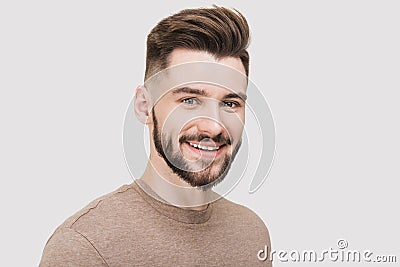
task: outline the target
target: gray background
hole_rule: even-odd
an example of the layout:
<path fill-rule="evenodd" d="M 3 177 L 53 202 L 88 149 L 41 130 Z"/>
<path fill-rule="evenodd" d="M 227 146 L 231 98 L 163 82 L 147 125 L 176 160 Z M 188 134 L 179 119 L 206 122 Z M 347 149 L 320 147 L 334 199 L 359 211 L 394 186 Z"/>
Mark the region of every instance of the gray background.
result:
<path fill-rule="evenodd" d="M 378 254 L 396 254 L 400 259 L 398 202 L 400 133 L 398 122 L 399 113 L 400 65 L 399 40 L 400 6 L 399 1 L 280 1 L 259 3 L 224 1 L 146 1 L 136 4 L 132 1 L 5 1 L 0 4 L 0 89 L 0 109 L 1 129 L 0 148 L 2 192 L 0 196 L 1 214 L 1 266 L 33 266 L 38 264 L 45 242 L 58 225 L 93 199 L 131 181 L 122 156 L 122 126 L 124 113 L 137 85 L 142 83 L 145 59 L 145 39 L 148 32 L 161 18 L 187 7 L 208 6 L 213 3 L 238 8 L 247 18 L 252 30 L 251 59 L 251 79 L 260 87 L 270 104 L 276 123 L 277 148 L 275 162 L 268 179 L 255 194 L 247 194 L 250 179 L 244 179 L 228 198 L 251 208 L 268 224 L 274 249 L 294 250 L 335 248 L 338 238 L 346 238 L 350 249 L 368 249 Z M 290 263 L 294 266 L 309 266 L 309 263 Z M 286 265 L 275 261 L 275 266 Z"/>

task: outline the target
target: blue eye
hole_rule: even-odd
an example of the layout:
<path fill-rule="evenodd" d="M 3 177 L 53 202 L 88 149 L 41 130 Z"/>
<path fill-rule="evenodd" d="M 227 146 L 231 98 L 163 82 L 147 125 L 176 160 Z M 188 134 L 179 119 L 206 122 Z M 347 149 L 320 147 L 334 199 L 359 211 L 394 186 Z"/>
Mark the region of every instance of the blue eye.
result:
<path fill-rule="evenodd" d="M 195 98 L 185 98 L 187 99 L 183 99 L 182 102 L 183 103 L 189 105 L 194 105 L 200 102 L 199 101 L 199 100 Z"/>

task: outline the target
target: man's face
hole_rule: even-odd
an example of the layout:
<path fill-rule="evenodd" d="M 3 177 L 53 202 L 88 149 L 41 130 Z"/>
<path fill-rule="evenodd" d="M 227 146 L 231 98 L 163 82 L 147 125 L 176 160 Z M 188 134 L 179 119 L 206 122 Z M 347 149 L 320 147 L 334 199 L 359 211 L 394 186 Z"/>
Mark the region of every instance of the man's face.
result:
<path fill-rule="evenodd" d="M 156 103 L 152 111 L 153 127 L 153 140 L 156 151 L 162 157 L 169 168 L 183 180 L 192 186 L 207 189 L 221 181 L 226 175 L 240 147 L 245 115 L 245 86 L 240 90 L 233 91 L 218 85 L 202 82 L 194 82 L 180 86 L 176 86 L 164 94 Z M 214 57 L 204 52 L 198 52 L 186 50 L 176 50 L 171 54 L 170 66 L 197 61 L 204 61 L 215 62 Z M 226 58 L 218 61 L 221 65 L 221 69 L 229 67 L 237 70 L 236 75 L 246 74 L 240 59 L 232 58 Z"/>

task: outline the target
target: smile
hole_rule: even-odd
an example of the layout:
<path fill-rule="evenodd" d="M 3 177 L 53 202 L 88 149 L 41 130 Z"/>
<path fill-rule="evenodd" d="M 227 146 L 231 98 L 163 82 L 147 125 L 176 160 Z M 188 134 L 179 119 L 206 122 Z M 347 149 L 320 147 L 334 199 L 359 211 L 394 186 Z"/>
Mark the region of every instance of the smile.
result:
<path fill-rule="evenodd" d="M 204 146 L 199 144 L 195 144 L 191 142 L 188 142 L 192 147 L 197 148 L 201 150 L 209 151 L 213 151 L 217 150 L 222 146 Z"/>
<path fill-rule="evenodd" d="M 200 157 L 205 158 L 215 159 L 221 155 L 225 150 L 227 146 L 226 144 L 219 144 L 219 146 L 217 146 L 210 144 L 205 145 L 205 144 L 200 145 L 199 143 L 189 142 L 191 141 L 186 141 L 182 143 L 193 156 L 194 154 L 196 158 Z"/>

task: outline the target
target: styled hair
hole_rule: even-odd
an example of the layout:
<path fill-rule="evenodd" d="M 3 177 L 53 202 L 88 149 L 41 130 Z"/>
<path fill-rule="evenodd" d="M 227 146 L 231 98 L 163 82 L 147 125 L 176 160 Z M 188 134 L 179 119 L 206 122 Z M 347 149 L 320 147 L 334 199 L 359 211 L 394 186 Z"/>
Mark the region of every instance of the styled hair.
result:
<path fill-rule="evenodd" d="M 147 37 L 147 47 L 146 60 L 145 81 L 156 73 L 168 67 L 170 54 L 177 48 L 182 48 L 199 51 L 204 51 L 209 53 L 217 59 L 228 57 L 240 58 L 248 77 L 249 72 L 249 55 L 247 50 L 250 40 L 250 33 L 248 24 L 245 18 L 240 12 L 235 9 L 231 9 L 214 5 L 212 8 L 203 8 L 185 9 L 162 20 L 151 30 Z"/>

